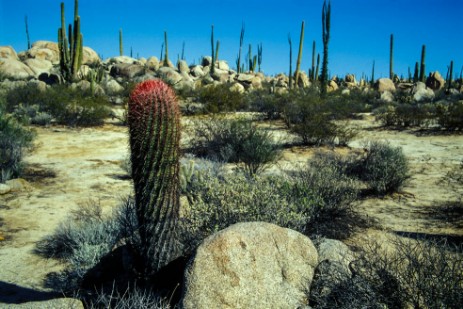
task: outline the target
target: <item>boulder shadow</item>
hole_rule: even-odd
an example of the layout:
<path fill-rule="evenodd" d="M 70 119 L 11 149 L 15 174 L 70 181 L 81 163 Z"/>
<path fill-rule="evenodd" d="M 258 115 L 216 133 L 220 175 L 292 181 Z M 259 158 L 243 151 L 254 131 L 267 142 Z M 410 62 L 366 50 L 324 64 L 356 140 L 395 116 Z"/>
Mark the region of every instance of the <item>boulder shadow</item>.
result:
<path fill-rule="evenodd" d="M 20 304 L 29 302 L 40 301 L 45 301 L 63 297 L 63 295 L 56 292 L 52 292 L 40 291 L 10 283 L 0 281 L 0 303 L 7 304 Z"/>

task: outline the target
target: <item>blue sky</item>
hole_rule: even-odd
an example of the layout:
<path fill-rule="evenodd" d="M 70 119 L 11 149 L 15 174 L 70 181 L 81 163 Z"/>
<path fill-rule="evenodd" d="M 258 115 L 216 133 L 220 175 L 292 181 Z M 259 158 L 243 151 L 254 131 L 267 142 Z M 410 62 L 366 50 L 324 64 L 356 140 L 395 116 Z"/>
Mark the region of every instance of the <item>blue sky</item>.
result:
<path fill-rule="evenodd" d="M 292 37 L 294 63 L 296 58 L 301 22 L 305 21 L 304 53 L 301 68 L 307 70 L 311 64 L 312 40 L 316 41 L 318 52 L 322 53 L 321 27 L 321 12 L 323 0 L 264 0 L 193 0 L 159 1 L 151 0 L 125 1 L 79 0 L 79 9 L 85 46 L 90 46 L 106 58 L 119 54 L 118 32 L 122 27 L 124 38 L 124 53 L 129 55 L 132 46 L 134 56 L 148 57 L 153 55 L 159 57 L 164 31 L 168 33 L 170 59 L 175 61 L 185 41 L 185 56 L 188 63 L 197 62 L 202 55 L 210 55 L 210 27 L 214 24 L 216 40 L 220 40 L 219 58 L 226 60 L 233 68 L 238 53 L 241 24 L 245 22 L 244 52 L 252 43 L 253 53 L 257 53 L 257 44 L 263 43 L 263 55 L 262 70 L 268 74 L 287 73 L 289 65 L 288 33 Z M 426 44 L 426 67 L 428 72 L 438 70 L 445 76 L 449 62 L 453 59 L 457 76 L 463 65 L 463 0 L 331 0 L 332 14 L 329 68 L 331 74 L 343 75 L 350 73 L 370 75 L 373 59 L 376 63 L 375 77 L 388 75 L 390 34 L 394 33 L 395 45 L 394 54 L 395 72 L 406 76 L 409 65 L 413 72 L 415 62 L 420 60 L 421 45 Z M 44 40 L 56 41 L 57 30 L 60 26 L 60 0 L 0 0 L 0 45 L 12 45 L 18 53 L 27 47 L 24 18 L 28 16 L 31 41 Z M 71 23 L 74 7 L 74 0 L 65 0 L 66 22 Z"/>

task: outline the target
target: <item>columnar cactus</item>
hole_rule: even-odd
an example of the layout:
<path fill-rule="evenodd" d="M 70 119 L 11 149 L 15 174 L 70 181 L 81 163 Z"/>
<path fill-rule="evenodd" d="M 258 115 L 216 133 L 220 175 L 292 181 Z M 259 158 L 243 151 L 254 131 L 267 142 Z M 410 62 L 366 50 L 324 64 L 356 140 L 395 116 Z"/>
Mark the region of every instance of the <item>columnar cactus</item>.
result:
<path fill-rule="evenodd" d="M 393 60 L 394 50 L 394 37 L 392 33 L 390 36 L 390 53 L 389 70 L 389 78 L 392 80 L 394 80 Z"/>
<path fill-rule="evenodd" d="M 144 273 L 148 276 L 156 272 L 174 258 L 177 250 L 176 239 L 176 229 L 179 213 L 179 153 L 180 131 L 180 114 L 178 104 L 173 90 L 162 81 L 156 80 L 148 80 L 137 85 L 131 94 L 128 107 L 128 117 L 132 171 L 132 176 L 134 183 L 136 211 L 140 226 L 140 235 L 141 243 L 140 254 L 144 262 Z"/>
<path fill-rule="evenodd" d="M 123 28 L 119 29 L 119 55 L 122 56 L 123 56 L 123 34 L 122 29 Z"/>
<path fill-rule="evenodd" d="M 323 51 L 322 71 L 321 74 L 321 97 L 325 96 L 327 92 L 328 72 L 328 47 L 330 36 L 330 31 L 331 9 L 331 4 L 329 0 L 328 5 L 325 0 L 323 4 L 322 11 L 322 29 Z"/>
<path fill-rule="evenodd" d="M 425 68 L 425 63 L 426 49 L 426 45 L 422 45 L 421 59 L 420 64 L 420 72 L 419 79 L 421 82 L 425 82 L 426 77 Z"/>
<path fill-rule="evenodd" d="M 80 18 L 78 14 L 78 0 L 75 0 L 74 19 L 74 27 L 70 23 L 68 28 L 69 34 L 69 42 L 66 35 L 64 3 L 61 3 L 61 28 L 58 29 L 58 41 L 61 72 L 66 81 L 72 82 L 77 79 L 77 74 L 79 71 L 82 64 L 83 56 L 83 37 L 80 31 Z"/>
<path fill-rule="evenodd" d="M 300 67 L 302 56 L 303 47 L 304 33 L 305 23 L 306 22 L 302 21 L 300 37 L 299 48 L 297 60 L 296 65 L 295 77 L 295 81 L 296 87 L 299 85 Z"/>

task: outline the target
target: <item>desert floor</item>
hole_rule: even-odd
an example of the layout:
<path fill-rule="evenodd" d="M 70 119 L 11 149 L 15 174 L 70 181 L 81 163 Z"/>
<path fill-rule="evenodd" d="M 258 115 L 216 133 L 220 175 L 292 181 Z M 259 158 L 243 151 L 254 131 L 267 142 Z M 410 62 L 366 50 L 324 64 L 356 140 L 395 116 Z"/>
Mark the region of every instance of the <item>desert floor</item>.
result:
<path fill-rule="evenodd" d="M 113 123 L 108 123 L 101 127 L 94 128 L 72 129 L 60 127 L 36 128 L 37 136 L 34 149 L 24 158 L 27 165 L 24 180 L 16 181 L 17 187 L 9 193 L 0 196 L 0 293 L 2 298 L 11 304 L 30 301 L 30 296 L 47 298 L 42 282 L 47 273 L 63 268 L 57 261 L 44 259 L 33 253 L 37 241 L 50 234 L 80 205 L 96 201 L 101 204 L 105 212 L 109 213 L 131 193 L 132 185 L 121 165 L 128 155 L 127 128 Z M 360 128 L 359 135 L 348 145 L 352 148 L 363 148 L 366 140 L 387 140 L 392 145 L 402 147 L 410 163 L 412 176 L 402 192 L 381 198 L 371 198 L 361 201 L 356 205 L 357 209 L 377 221 L 378 225 L 352 238 L 351 243 L 356 241 L 366 234 L 377 235 L 410 233 L 414 234 L 452 235 L 457 239 L 463 239 L 463 216 L 443 215 L 438 208 L 443 202 L 455 200 L 463 194 L 463 189 L 442 182 L 443 177 L 450 171 L 458 169 L 463 158 L 463 133 L 453 134 L 414 130 L 384 130 L 371 115 L 364 115 L 361 119 L 351 121 L 350 125 Z M 271 170 L 287 168 L 304 162 L 318 149 L 311 147 L 296 146 L 285 150 L 281 159 Z M 285 135 L 282 124 L 261 124 L 277 134 Z M 347 148 L 335 149 L 341 153 L 351 151 Z"/>

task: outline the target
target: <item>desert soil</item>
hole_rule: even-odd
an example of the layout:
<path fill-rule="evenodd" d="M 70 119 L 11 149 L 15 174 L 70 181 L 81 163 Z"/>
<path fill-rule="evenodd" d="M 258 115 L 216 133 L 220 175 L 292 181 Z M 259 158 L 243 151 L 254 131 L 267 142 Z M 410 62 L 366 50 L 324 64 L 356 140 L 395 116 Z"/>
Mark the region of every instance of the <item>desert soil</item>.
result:
<path fill-rule="evenodd" d="M 121 165 L 128 153 L 127 128 L 110 123 L 99 128 L 70 129 L 60 127 L 36 128 L 37 134 L 34 150 L 24 158 L 27 165 L 25 180 L 18 189 L 0 196 L 0 308 L 9 308 L 16 304 L 31 301 L 31 291 L 44 291 L 43 280 L 47 273 L 61 269 L 62 265 L 54 260 L 48 260 L 34 254 L 35 243 L 52 232 L 80 205 L 97 201 L 108 214 L 132 191 L 132 185 Z M 412 176 L 402 192 L 381 198 L 372 198 L 361 201 L 357 206 L 360 211 L 377 220 L 379 225 L 371 233 L 394 233 L 407 232 L 425 234 L 463 236 L 463 220 L 450 217 L 438 218 L 432 214 L 434 208 L 442 202 L 455 200 L 463 194 L 463 188 L 443 184 L 442 179 L 450 171 L 457 169 L 463 158 L 463 134 L 429 134 L 425 132 L 384 130 L 371 116 L 366 115 L 360 120 L 352 121 L 351 125 L 360 128 L 359 136 L 349 144 L 353 148 L 363 148 L 366 140 L 384 140 L 395 146 L 401 146 L 410 163 Z M 273 169 L 282 169 L 295 164 L 302 164 L 317 150 L 309 147 L 294 147 L 285 151 L 280 161 Z M 344 153 L 350 150 L 345 148 L 335 150 Z M 280 126 L 271 131 L 282 131 Z"/>

